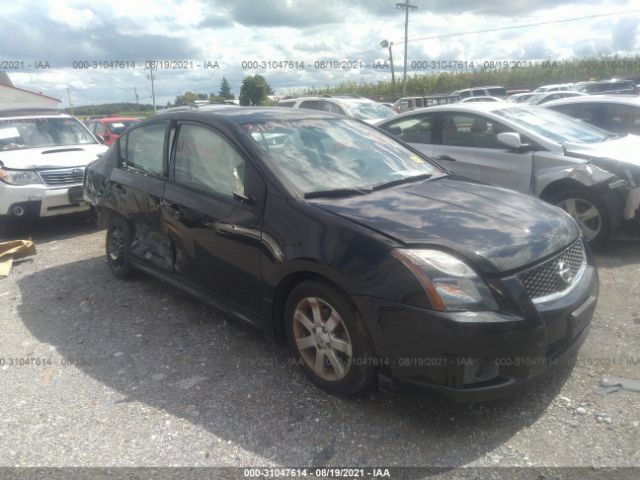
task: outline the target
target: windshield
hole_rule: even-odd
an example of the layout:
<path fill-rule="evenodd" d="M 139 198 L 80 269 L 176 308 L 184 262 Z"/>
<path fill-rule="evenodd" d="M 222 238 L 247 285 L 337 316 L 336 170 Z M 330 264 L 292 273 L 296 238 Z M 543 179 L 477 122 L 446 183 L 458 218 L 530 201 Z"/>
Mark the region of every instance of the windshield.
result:
<path fill-rule="evenodd" d="M 350 103 L 346 105 L 349 110 L 355 118 L 362 120 L 367 120 L 387 118 L 395 115 L 395 112 L 390 108 L 384 105 L 373 102 L 363 102 L 361 103 Z"/>
<path fill-rule="evenodd" d="M 493 113 L 517 124 L 523 128 L 541 136 L 550 141 L 562 144 L 569 143 L 599 143 L 611 138 L 612 134 L 563 114 L 543 108 L 530 106 L 528 107 L 517 107 L 493 111 Z"/>
<path fill-rule="evenodd" d="M 111 133 L 118 135 L 122 134 L 124 131 L 132 125 L 138 122 L 140 120 L 121 120 L 107 123 L 108 128 Z"/>
<path fill-rule="evenodd" d="M 442 174 L 442 170 L 423 158 L 418 156 L 391 138 L 373 128 L 348 119 L 308 119 L 247 123 L 242 126 L 268 155 L 276 168 L 282 172 L 287 179 L 305 194 L 353 189 L 368 189 L 388 183 L 419 176 Z"/>
<path fill-rule="evenodd" d="M 84 144 L 93 144 L 97 143 L 88 131 L 76 120 L 72 118 L 22 118 L 18 119 L 0 119 L 0 151 L 5 151 L 41 147 L 51 147 Z"/>

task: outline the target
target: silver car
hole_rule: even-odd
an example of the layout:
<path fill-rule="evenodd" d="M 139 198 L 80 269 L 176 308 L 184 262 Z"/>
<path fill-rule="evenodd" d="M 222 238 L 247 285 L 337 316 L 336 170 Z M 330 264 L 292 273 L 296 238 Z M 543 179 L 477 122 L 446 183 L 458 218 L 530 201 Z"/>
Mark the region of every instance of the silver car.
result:
<path fill-rule="evenodd" d="M 623 219 L 638 219 L 638 209 L 640 205 L 640 158 L 636 155 L 640 148 L 640 137 L 632 135 L 620 137 L 562 114 L 539 107 L 503 102 L 457 104 L 427 108 L 406 113 L 379 123 L 379 127 L 398 137 L 423 153 L 430 156 L 454 173 L 533 195 L 563 208 L 575 218 L 587 239 L 595 245 L 605 241 Z"/>

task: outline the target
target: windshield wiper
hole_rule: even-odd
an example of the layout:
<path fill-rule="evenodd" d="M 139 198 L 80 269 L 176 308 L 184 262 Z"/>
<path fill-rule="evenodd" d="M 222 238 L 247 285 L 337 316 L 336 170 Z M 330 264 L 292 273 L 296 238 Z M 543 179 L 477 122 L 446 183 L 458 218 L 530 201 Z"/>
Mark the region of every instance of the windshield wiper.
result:
<path fill-rule="evenodd" d="M 400 185 L 405 183 L 409 183 L 421 180 L 425 180 L 431 178 L 433 174 L 420 174 L 422 175 L 417 175 L 403 178 L 385 183 L 377 185 L 372 190 L 378 190 L 395 186 Z"/>
<path fill-rule="evenodd" d="M 352 188 L 342 188 L 329 190 L 309 192 L 304 195 L 305 198 L 334 197 L 342 197 L 356 195 L 364 195 L 370 193 L 372 190 L 366 187 L 354 187 Z"/>

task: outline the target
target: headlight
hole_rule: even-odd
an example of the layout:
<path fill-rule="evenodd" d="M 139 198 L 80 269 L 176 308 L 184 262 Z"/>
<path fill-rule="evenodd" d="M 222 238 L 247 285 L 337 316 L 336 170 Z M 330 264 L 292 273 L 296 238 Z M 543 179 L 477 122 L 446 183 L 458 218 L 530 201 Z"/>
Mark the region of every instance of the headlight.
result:
<path fill-rule="evenodd" d="M 433 309 L 443 311 L 457 311 L 472 310 L 477 311 L 498 310 L 498 305 L 488 286 L 470 266 L 454 256 L 438 250 L 420 249 L 397 249 L 392 251 L 392 255 L 403 263 L 412 272 L 423 287 Z"/>
<path fill-rule="evenodd" d="M 20 186 L 24 185 L 37 184 L 41 184 L 42 182 L 40 178 L 36 172 L 27 170 L 9 170 L 0 168 L 0 180 L 8 184 Z"/>

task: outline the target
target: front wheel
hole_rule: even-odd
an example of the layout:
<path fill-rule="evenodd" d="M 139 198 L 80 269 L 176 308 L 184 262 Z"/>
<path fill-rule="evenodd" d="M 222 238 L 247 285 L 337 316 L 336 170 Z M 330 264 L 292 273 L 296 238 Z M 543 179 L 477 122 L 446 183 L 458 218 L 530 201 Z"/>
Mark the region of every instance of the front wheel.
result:
<path fill-rule="evenodd" d="M 591 191 L 584 189 L 571 189 L 557 194 L 549 198 L 549 202 L 561 208 L 571 215 L 577 222 L 583 234 L 592 246 L 598 246 L 603 244 L 609 237 L 611 233 L 611 220 L 605 204 L 597 194 Z"/>
<path fill-rule="evenodd" d="M 346 295 L 330 285 L 317 281 L 307 281 L 297 286 L 289 296 L 285 312 L 287 336 L 291 348 L 301 362 L 304 371 L 315 384 L 330 393 L 343 396 L 354 394 L 368 386 L 373 380 L 375 372 L 375 365 L 371 343 L 367 329 L 352 303 Z"/>

